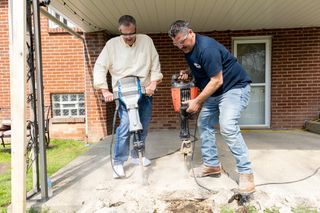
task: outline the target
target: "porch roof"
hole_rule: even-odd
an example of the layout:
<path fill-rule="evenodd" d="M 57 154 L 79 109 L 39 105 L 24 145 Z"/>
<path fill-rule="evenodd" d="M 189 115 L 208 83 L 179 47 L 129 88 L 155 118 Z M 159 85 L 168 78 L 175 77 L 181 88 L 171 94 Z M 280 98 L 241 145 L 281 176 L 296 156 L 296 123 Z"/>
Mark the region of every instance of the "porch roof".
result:
<path fill-rule="evenodd" d="M 316 27 L 320 26 L 320 0 L 218 0 L 115 0 L 51 0 L 50 6 L 72 21 L 86 32 L 91 32 L 104 30 L 112 34 L 118 33 L 117 26 L 118 19 L 121 15 L 128 14 L 133 15 L 137 21 L 138 32 L 145 33 L 166 33 L 170 24 L 177 19 L 184 19 L 189 21 L 193 29 L 198 32 L 213 31 L 263 29 L 286 28 L 309 27 Z"/>

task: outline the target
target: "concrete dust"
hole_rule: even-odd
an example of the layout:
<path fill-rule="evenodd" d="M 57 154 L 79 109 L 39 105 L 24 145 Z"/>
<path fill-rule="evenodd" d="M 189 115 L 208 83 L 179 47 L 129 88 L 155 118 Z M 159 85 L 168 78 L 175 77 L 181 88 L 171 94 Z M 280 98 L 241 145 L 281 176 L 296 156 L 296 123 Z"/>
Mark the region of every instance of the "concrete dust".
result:
<path fill-rule="evenodd" d="M 143 179 L 140 166 L 133 165 L 130 160 L 124 164 L 126 179 L 113 179 L 108 147 L 108 143 L 102 142 L 92 147 L 86 154 L 81 156 L 62 169 L 53 176 L 53 197 L 44 203 L 38 203 L 36 197 L 33 202 L 29 201 L 29 205 L 33 207 L 39 206 L 43 209 L 48 209 L 53 212 L 106 213 L 104 212 L 157 213 L 182 212 L 220 212 L 223 208 L 239 212 L 248 212 L 248 208 L 253 207 L 259 212 L 263 212 L 267 209 L 278 209 L 280 213 L 291 212 L 293 207 L 304 206 L 320 212 L 320 173 L 319 169 L 320 163 L 320 136 L 300 131 L 280 132 L 252 132 L 244 133 L 255 173 L 255 181 L 257 185 L 262 184 L 253 195 L 253 199 L 244 206 L 238 206 L 237 201 L 227 202 L 233 195 L 232 189 L 237 188 L 237 173 L 235 169 L 235 162 L 233 157 L 218 134 L 219 157 L 225 172 L 218 178 L 208 177 L 196 179 L 199 183 L 212 191 L 206 190 L 197 185 L 194 179 L 189 176 L 189 172 L 185 165 L 183 155 L 178 152 L 166 155 L 180 147 L 181 142 L 177 136 L 178 132 L 166 130 L 158 130 L 150 133 L 146 156 L 155 158 L 150 166 L 143 168 Z M 196 143 L 194 166 L 201 165 L 200 143 Z"/>
<path fill-rule="evenodd" d="M 127 178 L 119 179 L 106 180 L 97 187 L 95 195 L 91 200 L 84 204 L 82 208 L 78 211 L 79 213 L 90 212 L 173 212 L 212 212 L 212 200 L 210 200 L 212 193 L 197 186 L 193 179 L 189 175 L 188 171 L 185 167 L 183 157 L 180 153 L 178 153 L 153 161 L 151 166 L 146 168 L 144 172 L 148 181 L 148 185 L 141 184 L 140 166 L 125 166 Z M 213 180 L 209 180 L 213 178 L 203 178 L 212 183 L 206 186 L 214 188 L 214 184 L 222 181 L 218 179 Z M 227 176 L 223 175 L 222 179 L 227 179 Z"/>
<path fill-rule="evenodd" d="M 227 208 L 239 212 L 247 212 L 248 206 L 252 206 L 260 211 L 277 207 L 284 212 L 292 207 L 301 205 L 313 207 L 319 206 L 319 198 L 315 198 L 314 200 L 304 199 L 296 195 L 280 194 L 279 190 L 271 191 L 266 191 L 258 189 L 251 200 L 244 206 L 239 206 L 236 201 L 227 203 L 233 194 L 232 189 L 237 187 L 236 182 L 228 177 L 226 174 L 222 174 L 220 178 L 215 178 L 209 177 L 198 179 L 199 183 L 212 190 L 218 193 L 213 193 L 200 187 L 195 183 L 194 179 L 190 177 L 183 160 L 183 156 L 179 153 L 178 153 L 158 159 L 152 162 L 151 166 L 144 169 L 144 174 L 149 184 L 143 185 L 141 181 L 141 170 L 140 166 L 125 165 L 127 178 L 121 179 L 112 179 L 105 180 L 96 187 L 95 195 L 80 208 L 77 212 L 81 213 L 94 212 L 111 212 L 154 213 L 159 212 L 163 213 L 208 212 L 220 212 L 221 208 Z"/>
<path fill-rule="evenodd" d="M 183 157 L 179 152 L 162 158 L 152 162 L 151 166 L 144 169 L 145 176 L 148 181 L 147 185 L 142 184 L 141 179 L 141 167 L 129 164 L 125 166 L 126 173 L 127 177 L 123 179 L 106 179 L 98 184 L 96 189 L 90 200 L 85 201 L 82 207 L 77 211 L 78 213 L 97 212 L 115 212 L 150 213 L 159 212 L 167 213 L 171 212 L 175 213 L 194 212 L 220 212 L 221 207 L 226 207 L 240 211 L 244 207 L 239 207 L 235 201 L 229 204 L 226 203 L 234 193 L 230 190 L 237 187 L 237 184 L 225 174 L 222 174 L 220 178 L 215 178 L 209 177 L 198 179 L 199 183 L 212 190 L 219 193 L 213 193 L 200 187 L 195 183 L 194 179 L 189 176 L 189 172 L 184 165 Z M 280 207 L 284 207 L 292 204 L 293 200 L 286 204 L 283 200 L 277 197 L 274 199 L 266 193 L 258 191 L 255 195 L 255 199 L 249 203 L 257 209 L 270 208 L 278 202 Z"/>

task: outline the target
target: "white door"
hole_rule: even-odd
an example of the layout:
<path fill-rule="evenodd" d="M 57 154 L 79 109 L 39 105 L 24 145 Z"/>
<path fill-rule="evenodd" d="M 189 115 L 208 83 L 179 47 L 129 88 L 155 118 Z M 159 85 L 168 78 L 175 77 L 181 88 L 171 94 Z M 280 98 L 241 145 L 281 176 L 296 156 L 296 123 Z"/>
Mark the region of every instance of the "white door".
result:
<path fill-rule="evenodd" d="M 270 127 L 270 86 L 271 59 L 271 37 L 248 37 L 242 38 L 233 38 L 233 51 L 234 55 L 242 65 L 247 72 L 251 78 L 252 82 L 251 87 L 251 97 L 250 102 L 246 110 L 242 113 L 241 117 L 240 122 L 241 127 L 259 127 L 263 128 Z"/>

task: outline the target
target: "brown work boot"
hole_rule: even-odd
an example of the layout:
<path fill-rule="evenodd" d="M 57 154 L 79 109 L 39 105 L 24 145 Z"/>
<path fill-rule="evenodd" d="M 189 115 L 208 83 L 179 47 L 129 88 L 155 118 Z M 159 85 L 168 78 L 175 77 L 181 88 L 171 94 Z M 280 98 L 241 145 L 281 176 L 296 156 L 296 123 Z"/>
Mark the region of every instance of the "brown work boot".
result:
<path fill-rule="evenodd" d="M 239 179 L 239 188 L 238 188 L 240 193 L 247 194 L 255 192 L 254 176 L 253 173 L 249 174 L 241 174 L 240 172 Z"/>
<path fill-rule="evenodd" d="M 221 173 L 221 167 L 219 166 L 212 167 L 202 164 L 201 166 L 191 169 L 189 174 L 190 174 L 191 177 L 195 177 L 194 176 L 199 178 L 200 177 L 212 176 L 216 177 L 220 177 Z"/>

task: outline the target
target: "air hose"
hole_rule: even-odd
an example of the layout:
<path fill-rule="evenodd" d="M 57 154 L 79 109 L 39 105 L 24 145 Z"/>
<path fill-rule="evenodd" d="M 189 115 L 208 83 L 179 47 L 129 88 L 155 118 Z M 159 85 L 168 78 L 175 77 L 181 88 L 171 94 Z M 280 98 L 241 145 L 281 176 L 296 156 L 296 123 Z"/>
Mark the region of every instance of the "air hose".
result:
<path fill-rule="evenodd" d="M 117 99 L 115 100 L 116 108 L 114 114 L 113 121 L 112 136 L 110 146 L 110 160 L 112 169 L 115 174 L 120 178 L 123 178 L 115 171 L 114 166 L 112 152 L 112 148 L 114 141 L 114 135 L 115 129 L 116 117 L 118 113 L 120 102 L 119 104 L 119 99 Z"/>

